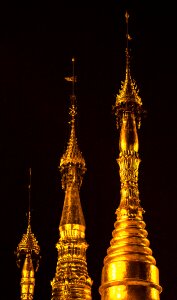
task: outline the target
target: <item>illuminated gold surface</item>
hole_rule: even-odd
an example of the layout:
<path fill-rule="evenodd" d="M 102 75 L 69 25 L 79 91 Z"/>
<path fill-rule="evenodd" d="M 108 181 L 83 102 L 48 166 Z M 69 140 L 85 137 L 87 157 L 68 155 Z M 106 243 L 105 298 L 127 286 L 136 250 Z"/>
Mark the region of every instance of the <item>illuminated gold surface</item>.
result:
<path fill-rule="evenodd" d="M 21 283 L 21 299 L 26 300 L 32 300 L 33 298 L 34 293 L 35 279 L 34 275 L 35 273 L 31 256 L 30 252 L 29 254 L 26 255 L 26 256 L 22 270 Z"/>
<path fill-rule="evenodd" d="M 71 114 L 71 132 L 67 148 L 60 161 L 60 166 L 59 166 L 62 176 L 62 187 L 65 191 L 65 196 L 62 214 L 60 222 L 59 231 L 60 236 L 56 247 L 58 251 L 58 258 L 55 276 L 51 283 L 52 287 L 52 300 L 57 300 L 61 299 L 63 300 L 70 299 L 91 300 L 91 291 L 92 281 L 88 274 L 86 258 L 86 252 L 88 245 L 85 239 L 85 222 L 80 201 L 80 196 L 79 192 L 82 182 L 82 177 L 86 170 L 85 161 L 79 149 L 77 142 L 75 125 L 76 107 L 75 103 L 76 99 L 74 92 L 74 85 L 73 87 L 73 93 L 70 97 L 71 101 L 70 116 Z M 74 71 L 70 81 L 75 82 Z"/>
<path fill-rule="evenodd" d="M 152 251 L 149 246 L 151 244 L 147 238 L 148 233 L 145 228 L 145 223 L 143 220 L 143 210 L 140 204 L 138 184 L 138 172 L 140 160 L 138 152 L 139 146 L 137 130 L 140 124 L 142 109 L 142 103 L 130 75 L 128 48 L 127 45 L 126 54 L 126 75 L 125 80 L 116 99 L 115 110 L 117 125 L 120 129 L 119 148 L 119 157 L 117 161 L 119 165 L 119 171 L 121 184 L 120 199 L 120 203 L 116 212 L 117 216 L 112 235 L 110 246 L 107 251 L 107 255 L 104 260 L 104 265 L 102 272 L 101 285 L 99 289 L 102 300 L 113 300 L 117 299 L 126 300 L 159 300 L 162 289 L 159 284 L 159 272 L 156 266 L 156 261 L 152 255 Z"/>

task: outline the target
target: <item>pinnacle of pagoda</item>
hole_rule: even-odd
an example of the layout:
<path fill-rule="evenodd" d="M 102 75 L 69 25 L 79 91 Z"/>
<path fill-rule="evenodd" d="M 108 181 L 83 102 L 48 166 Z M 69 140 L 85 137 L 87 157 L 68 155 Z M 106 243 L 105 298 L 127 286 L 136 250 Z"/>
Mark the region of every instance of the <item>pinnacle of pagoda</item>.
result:
<path fill-rule="evenodd" d="M 17 249 L 15 253 L 17 258 L 17 266 L 22 269 L 21 270 L 21 299 L 32 300 L 34 295 L 35 279 L 35 273 L 38 269 L 40 256 L 39 254 L 40 252 L 40 248 L 38 244 L 38 242 L 36 238 L 32 232 L 31 225 L 30 199 L 31 189 L 31 169 L 29 170 L 30 176 L 30 183 L 28 187 L 29 189 L 29 201 L 28 220 L 28 224 L 26 233 L 24 234 L 23 235 L 21 240 L 17 247 Z"/>
<path fill-rule="evenodd" d="M 52 290 L 52 300 L 67 299 L 74 299 L 91 300 L 91 291 L 92 281 L 88 274 L 86 258 L 86 252 L 88 245 L 85 239 L 85 222 L 80 200 L 80 195 L 79 193 L 82 182 L 83 176 L 86 170 L 86 164 L 78 145 L 76 134 L 76 122 L 75 118 L 77 113 L 76 108 L 76 102 L 75 87 L 76 77 L 74 73 L 74 67 L 75 59 L 72 58 L 73 73 L 71 77 L 64 78 L 72 83 L 72 93 L 70 97 L 70 106 L 69 113 L 71 118 L 70 122 L 70 135 L 66 150 L 61 158 L 59 167 L 62 178 L 62 187 L 65 192 L 65 197 L 59 228 L 59 240 L 56 246 L 58 253 L 58 258 L 55 276 L 51 282 Z"/>
<path fill-rule="evenodd" d="M 131 79 L 130 70 L 128 43 L 130 38 L 128 31 L 128 20 L 129 16 L 126 11 L 127 36 L 126 59 L 126 71 L 125 80 L 116 98 L 114 109 L 116 117 L 117 127 L 120 128 L 119 147 L 119 157 L 117 161 L 119 165 L 119 172 L 121 185 L 120 196 L 120 203 L 116 212 L 117 217 L 112 234 L 112 239 L 109 247 L 107 251 L 107 255 L 104 259 L 104 265 L 102 270 L 101 285 L 99 289 L 102 300 L 111 300 L 115 299 L 128 300 L 159 300 L 162 289 L 159 283 L 159 271 L 156 265 L 155 259 L 152 255 L 152 251 L 150 248 L 150 243 L 147 237 L 146 225 L 143 219 L 143 209 L 140 204 L 138 184 L 138 172 L 140 160 L 139 155 L 139 145 L 137 129 L 140 127 L 141 116 L 143 112 L 141 97 L 139 97 L 135 82 Z"/>

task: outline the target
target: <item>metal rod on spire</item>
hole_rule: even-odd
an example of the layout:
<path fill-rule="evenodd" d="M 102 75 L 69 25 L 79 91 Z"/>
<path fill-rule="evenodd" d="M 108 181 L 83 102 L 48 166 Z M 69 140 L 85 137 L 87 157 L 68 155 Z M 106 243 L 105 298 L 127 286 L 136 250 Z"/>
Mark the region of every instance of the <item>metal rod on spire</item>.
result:
<path fill-rule="evenodd" d="M 73 56 L 72 61 L 72 76 L 68 77 L 65 77 L 65 80 L 71 82 L 72 82 L 72 92 L 70 96 L 71 105 L 70 108 L 70 113 L 69 113 L 71 116 L 71 123 L 73 127 L 75 122 L 76 108 L 76 104 L 75 87 L 75 83 L 77 80 L 77 79 L 75 75 L 75 59 Z"/>
<path fill-rule="evenodd" d="M 132 39 L 129 33 L 128 23 L 129 15 L 127 11 L 126 11 L 125 15 L 126 25 L 126 73 L 129 72 L 129 41 Z"/>
<path fill-rule="evenodd" d="M 72 76 L 68 77 L 65 77 L 65 80 L 71 82 L 72 82 L 72 92 L 70 98 L 72 107 L 73 106 L 75 106 L 75 83 L 77 80 L 76 76 L 75 75 L 75 59 L 73 56 L 72 61 Z M 75 112 L 74 112 L 73 116 L 77 113 Z"/>
<path fill-rule="evenodd" d="M 28 188 L 29 202 L 29 206 L 28 211 L 29 209 L 28 214 L 28 222 L 30 222 L 30 217 L 31 203 L 31 168 L 29 168 L 29 183 Z"/>
<path fill-rule="evenodd" d="M 72 61 L 72 65 L 73 71 L 72 78 L 73 76 L 72 85 L 72 94 L 74 97 L 75 91 L 75 59 L 73 56 Z"/>
<path fill-rule="evenodd" d="M 128 23 L 129 15 L 127 11 L 126 11 L 125 15 L 126 23 L 126 47 L 128 52 L 128 44 L 129 38 L 128 27 Z"/>

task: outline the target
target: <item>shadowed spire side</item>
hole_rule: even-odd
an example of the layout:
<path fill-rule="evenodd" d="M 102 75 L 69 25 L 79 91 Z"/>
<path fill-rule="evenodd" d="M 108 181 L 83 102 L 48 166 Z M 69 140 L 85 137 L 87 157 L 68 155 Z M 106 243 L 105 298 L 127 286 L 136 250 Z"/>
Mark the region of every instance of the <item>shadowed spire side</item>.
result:
<path fill-rule="evenodd" d="M 74 299 L 91 300 L 91 291 L 92 281 L 88 274 L 86 258 L 86 252 L 88 245 L 85 239 L 85 222 L 80 200 L 80 195 L 79 193 L 82 182 L 83 176 L 86 170 L 86 164 L 78 145 L 76 134 L 76 122 L 75 118 L 77 113 L 76 108 L 76 104 L 75 87 L 76 77 L 74 73 L 74 66 L 75 58 L 72 59 L 73 67 L 73 75 L 70 77 L 66 77 L 65 79 L 72 82 L 72 93 L 70 97 L 70 106 L 69 113 L 71 118 L 70 122 L 70 135 L 66 150 L 61 158 L 59 167 L 62 178 L 62 187 L 65 192 L 65 198 L 59 228 L 60 237 L 56 247 L 58 251 L 58 259 L 55 276 L 51 283 L 52 287 L 52 300 L 56 300 L 63 299 L 61 300 Z"/>
<path fill-rule="evenodd" d="M 29 170 L 30 180 L 30 182 L 28 187 L 29 191 L 29 202 L 28 217 L 28 221 L 27 232 L 23 235 L 15 253 L 17 257 L 17 266 L 22 269 L 21 270 L 21 299 L 32 300 L 34 295 L 35 279 L 35 272 L 37 272 L 39 266 L 39 262 L 40 256 L 39 257 L 40 249 L 37 239 L 36 238 L 32 232 L 31 225 L 31 213 L 30 209 L 31 187 L 31 167 Z"/>
<path fill-rule="evenodd" d="M 126 12 L 127 34 L 126 63 L 126 76 L 118 95 L 117 95 L 114 109 L 116 117 L 117 127 L 120 128 L 119 147 L 119 157 L 117 161 L 119 165 L 119 172 L 121 185 L 120 198 L 120 203 L 116 212 L 117 219 L 114 225 L 114 229 L 110 246 L 107 251 L 107 255 L 104 260 L 104 265 L 102 272 L 101 285 L 99 289 L 102 300 L 113 300 L 117 299 L 126 300 L 160 300 L 161 287 L 159 284 L 159 273 L 155 259 L 152 255 L 152 251 L 150 248 L 150 243 L 147 238 L 148 234 L 145 228 L 146 224 L 143 220 L 143 210 L 140 204 L 138 184 L 138 171 L 140 162 L 139 153 L 139 145 L 137 129 L 140 127 L 141 116 L 143 112 L 141 99 L 135 86 L 135 82 L 131 78 L 130 72 L 129 57 L 128 42 L 130 38 L 128 32 L 128 20 L 129 16 Z"/>

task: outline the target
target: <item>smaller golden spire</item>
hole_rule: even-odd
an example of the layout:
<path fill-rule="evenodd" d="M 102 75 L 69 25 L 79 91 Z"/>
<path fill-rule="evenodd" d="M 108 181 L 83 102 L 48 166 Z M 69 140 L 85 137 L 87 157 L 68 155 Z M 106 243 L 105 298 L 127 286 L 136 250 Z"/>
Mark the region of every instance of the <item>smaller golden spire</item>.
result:
<path fill-rule="evenodd" d="M 92 281 L 88 274 L 86 258 L 86 252 L 88 245 L 85 239 L 85 230 L 86 226 L 81 204 L 79 191 L 81 186 L 83 176 L 86 170 L 85 161 L 80 151 L 77 143 L 75 123 L 76 111 L 76 106 L 75 85 L 76 79 L 74 71 L 74 64 L 75 60 L 73 57 L 72 61 L 73 69 L 73 73 L 71 77 L 66 77 L 65 80 L 72 82 L 72 93 L 70 97 L 70 108 L 69 113 L 71 117 L 70 123 L 71 127 L 70 135 L 66 150 L 61 159 L 59 167 L 62 177 L 62 187 L 64 190 L 65 196 L 62 213 L 59 226 L 59 232 L 60 236 L 56 247 L 58 251 L 58 258 L 55 276 L 51 282 L 52 288 L 52 300 L 60 299 L 63 300 L 91 300 L 91 291 Z"/>
<path fill-rule="evenodd" d="M 28 212 L 27 217 L 28 215 L 28 221 L 27 232 L 23 235 L 15 253 L 17 258 L 17 266 L 22 269 L 21 270 L 21 299 L 32 300 L 34 295 L 35 279 L 35 273 L 38 269 L 40 256 L 39 257 L 40 249 L 40 248 L 36 239 L 31 229 L 31 213 L 30 209 L 31 201 L 31 167 L 29 170 L 29 183 L 28 187 L 29 197 L 29 205 Z"/>

